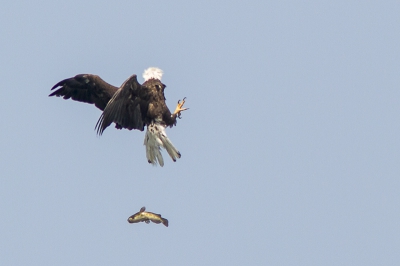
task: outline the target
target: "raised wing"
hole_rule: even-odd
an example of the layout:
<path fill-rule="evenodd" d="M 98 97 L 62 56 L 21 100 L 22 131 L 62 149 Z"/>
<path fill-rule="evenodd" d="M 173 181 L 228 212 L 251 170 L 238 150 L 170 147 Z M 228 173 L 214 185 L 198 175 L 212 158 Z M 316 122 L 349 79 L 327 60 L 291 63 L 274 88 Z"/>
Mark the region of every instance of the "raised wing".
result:
<path fill-rule="evenodd" d="M 115 92 L 115 93 L 106 106 L 96 125 L 97 132 L 100 136 L 108 126 L 113 122 L 117 124 L 117 128 L 137 129 L 143 131 L 145 123 L 148 105 L 148 99 L 147 88 L 138 83 L 136 75 L 133 75 L 124 82 L 119 90 Z"/>
<path fill-rule="evenodd" d="M 109 84 L 96 75 L 88 74 L 79 74 L 74 77 L 62 80 L 53 86 L 51 90 L 57 89 L 48 96 L 53 96 L 62 97 L 65 99 L 71 99 L 78 101 L 93 104 L 101 110 L 104 110 L 106 106 L 109 101 L 113 96 L 118 89 L 118 88 Z"/>

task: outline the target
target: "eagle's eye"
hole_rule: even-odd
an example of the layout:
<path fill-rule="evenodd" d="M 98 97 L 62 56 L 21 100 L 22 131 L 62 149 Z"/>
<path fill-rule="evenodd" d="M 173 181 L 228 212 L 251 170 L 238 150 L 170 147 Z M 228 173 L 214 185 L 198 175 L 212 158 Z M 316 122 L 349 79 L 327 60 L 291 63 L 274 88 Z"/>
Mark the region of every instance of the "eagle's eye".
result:
<path fill-rule="evenodd" d="M 158 91 L 159 91 L 163 92 L 165 88 L 165 86 L 161 85 L 156 85 L 157 92 Z"/>

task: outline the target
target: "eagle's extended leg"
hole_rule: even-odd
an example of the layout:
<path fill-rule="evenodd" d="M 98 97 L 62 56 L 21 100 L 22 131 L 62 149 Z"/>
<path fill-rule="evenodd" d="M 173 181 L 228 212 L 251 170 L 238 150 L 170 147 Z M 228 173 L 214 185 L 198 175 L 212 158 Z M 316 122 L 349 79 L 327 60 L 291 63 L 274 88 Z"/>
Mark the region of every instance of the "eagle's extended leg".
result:
<path fill-rule="evenodd" d="M 190 108 L 183 108 L 183 106 L 185 102 L 186 97 L 184 97 L 182 101 L 179 100 L 176 108 L 173 114 L 174 115 L 178 115 L 176 116 L 180 118 L 181 112 L 186 110 Z"/>

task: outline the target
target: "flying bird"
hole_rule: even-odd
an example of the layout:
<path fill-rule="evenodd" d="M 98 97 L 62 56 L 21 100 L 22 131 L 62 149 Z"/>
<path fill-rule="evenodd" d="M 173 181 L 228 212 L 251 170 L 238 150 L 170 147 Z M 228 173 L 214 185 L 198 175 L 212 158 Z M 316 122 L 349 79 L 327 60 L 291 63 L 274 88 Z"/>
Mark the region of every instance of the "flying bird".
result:
<path fill-rule="evenodd" d="M 134 223 L 143 222 L 150 223 L 150 221 L 155 222 L 153 223 L 159 224 L 161 223 L 168 227 L 168 220 L 164 218 L 162 218 L 160 214 L 156 214 L 151 212 L 146 212 L 145 209 L 147 208 L 143 207 L 142 207 L 139 212 L 136 213 L 128 218 L 128 222 L 130 223 Z"/>
<path fill-rule="evenodd" d="M 145 135 L 144 144 L 146 147 L 146 155 L 147 159 L 150 164 L 164 166 L 164 161 L 161 152 L 161 148 L 165 149 L 174 162 L 181 157 L 180 153 L 167 136 L 165 128 L 174 126 L 177 122 L 177 118 L 181 118 L 181 112 L 189 109 L 183 107 L 186 97 L 181 101 L 179 100 L 175 110 L 172 114 L 165 103 L 164 91 L 167 86 L 161 82 L 163 71 L 155 67 L 150 67 L 143 72 L 144 83 L 140 84 L 137 80 L 136 74 L 131 76 L 118 88 L 109 84 L 96 75 L 90 74 L 79 74 L 74 77 L 62 80 L 53 86 L 51 90 L 57 89 L 48 96 L 55 96 L 82 102 L 93 104 L 103 112 L 98 121 L 95 128 L 98 134 L 102 135 L 105 129 L 114 122 L 117 129 L 125 128 L 129 130 L 135 129 L 143 132 L 145 125 L 147 128 Z"/>

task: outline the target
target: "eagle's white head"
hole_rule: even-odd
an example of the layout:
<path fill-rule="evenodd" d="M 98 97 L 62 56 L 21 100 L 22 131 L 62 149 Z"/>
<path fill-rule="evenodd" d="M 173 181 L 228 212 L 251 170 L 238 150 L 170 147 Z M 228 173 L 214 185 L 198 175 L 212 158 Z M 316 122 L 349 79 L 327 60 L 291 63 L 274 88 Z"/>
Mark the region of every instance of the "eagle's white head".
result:
<path fill-rule="evenodd" d="M 156 67 L 151 67 L 147 69 L 146 69 L 143 74 L 143 78 L 147 81 L 151 79 L 157 79 L 161 81 L 162 75 L 163 75 L 163 71 L 160 69 Z"/>

